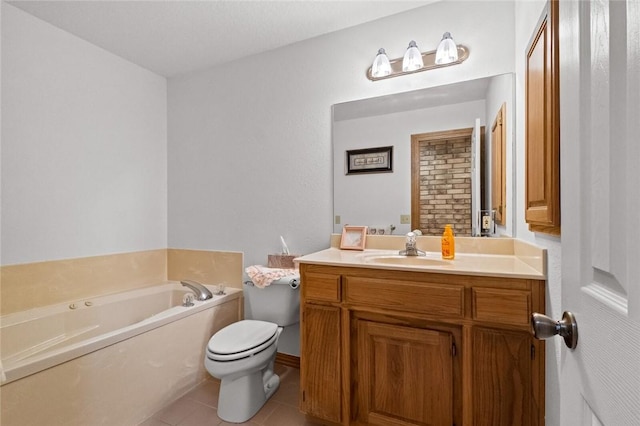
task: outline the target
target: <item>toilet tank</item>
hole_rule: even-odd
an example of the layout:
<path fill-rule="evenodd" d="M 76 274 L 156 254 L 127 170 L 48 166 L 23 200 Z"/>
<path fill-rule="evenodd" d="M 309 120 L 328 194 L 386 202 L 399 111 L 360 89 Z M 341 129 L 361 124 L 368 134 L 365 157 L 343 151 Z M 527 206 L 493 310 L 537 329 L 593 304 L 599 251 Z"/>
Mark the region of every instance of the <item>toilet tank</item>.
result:
<path fill-rule="evenodd" d="M 288 276 L 272 282 L 269 286 L 262 288 L 256 286 L 250 281 L 245 282 L 243 286 L 245 306 L 245 318 L 250 319 L 267 321 L 275 323 L 280 326 L 285 327 L 299 322 L 299 315 L 300 299 L 299 294 L 300 276 Z"/>

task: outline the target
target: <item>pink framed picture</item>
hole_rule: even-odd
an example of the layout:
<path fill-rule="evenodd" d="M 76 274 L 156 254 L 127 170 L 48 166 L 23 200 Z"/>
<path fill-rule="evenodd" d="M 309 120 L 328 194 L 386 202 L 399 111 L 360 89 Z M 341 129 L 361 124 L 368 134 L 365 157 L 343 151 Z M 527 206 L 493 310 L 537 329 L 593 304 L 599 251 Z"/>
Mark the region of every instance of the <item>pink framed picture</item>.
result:
<path fill-rule="evenodd" d="M 340 244 L 340 249 L 355 250 L 364 250 L 365 246 L 365 242 L 367 233 L 367 226 L 344 226 L 343 229 Z"/>

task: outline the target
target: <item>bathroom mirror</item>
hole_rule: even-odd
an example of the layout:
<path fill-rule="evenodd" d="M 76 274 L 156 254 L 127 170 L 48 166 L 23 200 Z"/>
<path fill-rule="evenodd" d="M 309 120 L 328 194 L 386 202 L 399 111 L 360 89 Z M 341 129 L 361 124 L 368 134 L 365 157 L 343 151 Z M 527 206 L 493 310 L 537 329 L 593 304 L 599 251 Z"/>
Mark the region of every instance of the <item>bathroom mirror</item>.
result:
<path fill-rule="evenodd" d="M 504 115 L 505 139 L 503 157 L 507 169 L 503 171 L 502 222 L 497 224 L 495 235 L 513 236 L 514 201 L 513 155 L 514 127 L 514 75 L 509 73 L 447 85 L 337 104 L 332 106 L 332 122 L 334 182 L 334 232 L 340 233 L 344 225 L 367 226 L 376 234 L 405 234 L 411 230 L 412 135 L 473 128 L 479 123 L 484 129 L 484 142 L 477 165 L 483 170 L 482 177 L 469 166 L 469 175 L 474 177 L 470 202 L 475 206 L 468 211 L 491 210 L 492 198 L 491 129 L 498 113 Z M 383 173 L 369 173 L 347 174 L 347 151 L 393 146 L 392 170 Z M 472 218 L 477 224 L 479 215 Z"/>

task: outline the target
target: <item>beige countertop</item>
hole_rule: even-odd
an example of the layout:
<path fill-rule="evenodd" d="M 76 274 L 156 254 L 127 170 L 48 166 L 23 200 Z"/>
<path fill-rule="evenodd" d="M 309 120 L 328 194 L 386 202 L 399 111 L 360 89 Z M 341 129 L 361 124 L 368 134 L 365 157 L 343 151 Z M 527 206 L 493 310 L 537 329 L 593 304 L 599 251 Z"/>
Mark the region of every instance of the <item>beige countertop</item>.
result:
<path fill-rule="evenodd" d="M 377 269 L 412 271 L 464 275 L 507 277 L 530 279 L 546 279 L 546 250 L 516 239 L 508 238 L 476 238 L 456 237 L 456 254 L 454 260 L 443 260 L 439 249 L 440 237 L 418 237 L 417 247 L 426 253 L 426 256 L 412 257 L 398 256 L 398 251 L 404 248 L 405 237 L 401 236 L 368 236 L 365 250 L 339 250 L 340 235 L 333 234 L 331 240 L 331 248 L 296 258 L 294 261 L 299 264 L 310 264 Z"/>

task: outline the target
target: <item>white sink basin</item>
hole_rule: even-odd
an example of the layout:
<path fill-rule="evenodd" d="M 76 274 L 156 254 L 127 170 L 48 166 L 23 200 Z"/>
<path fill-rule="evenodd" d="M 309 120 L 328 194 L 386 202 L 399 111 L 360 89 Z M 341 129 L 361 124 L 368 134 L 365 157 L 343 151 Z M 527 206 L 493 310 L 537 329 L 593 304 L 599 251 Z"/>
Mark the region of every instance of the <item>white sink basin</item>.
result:
<path fill-rule="evenodd" d="M 394 265 L 421 266 L 444 266 L 451 265 L 452 261 L 439 259 L 425 256 L 411 256 L 389 255 L 380 255 L 376 256 L 367 256 L 363 259 L 365 263 L 389 264 Z"/>

